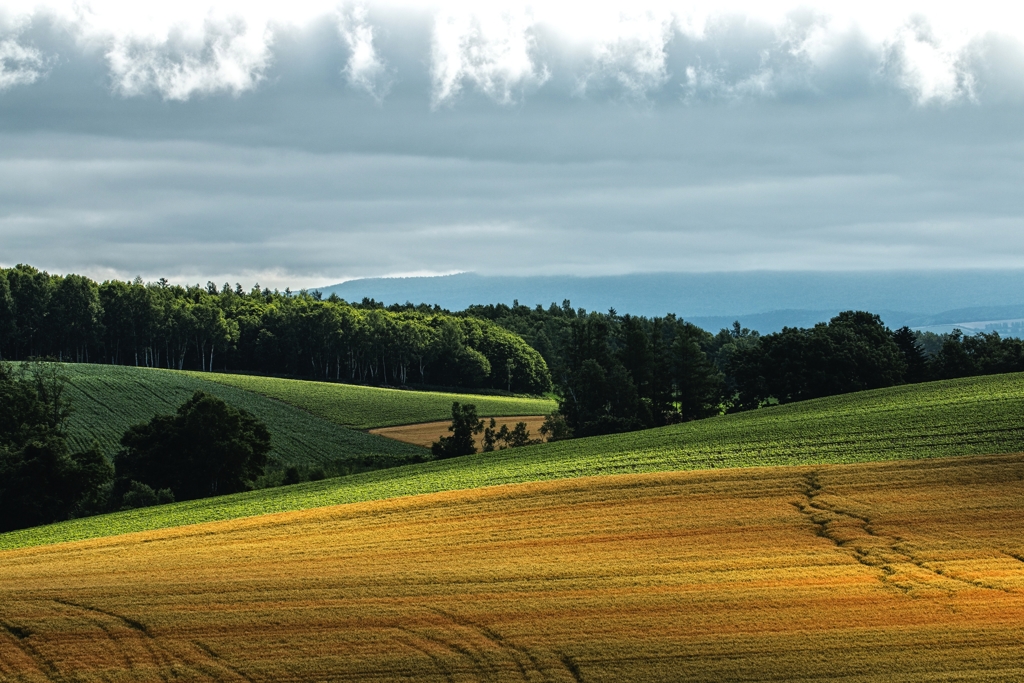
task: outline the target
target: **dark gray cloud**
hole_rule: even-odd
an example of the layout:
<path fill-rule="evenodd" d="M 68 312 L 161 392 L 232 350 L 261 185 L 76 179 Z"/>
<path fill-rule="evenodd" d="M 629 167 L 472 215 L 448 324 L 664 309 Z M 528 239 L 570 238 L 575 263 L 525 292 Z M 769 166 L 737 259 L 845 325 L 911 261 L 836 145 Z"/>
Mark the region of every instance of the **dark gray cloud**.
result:
<path fill-rule="evenodd" d="M 12 80 L 0 94 L 0 264 L 25 263 L 104 276 L 242 281 L 294 287 L 373 275 L 452 272 L 604 274 L 679 270 L 1018 267 L 1024 256 L 1024 139 L 1020 125 L 1024 56 L 1014 35 L 982 31 L 954 43 L 921 23 L 899 24 L 885 41 L 864 27 L 834 26 L 812 12 L 792 13 L 774 22 L 737 14 L 717 16 L 695 33 L 668 14 L 650 13 L 591 44 L 572 42 L 551 25 L 467 19 L 457 12 L 353 5 L 293 26 L 270 22 L 273 37 L 253 41 L 247 27 L 222 22 L 193 40 L 185 31 L 162 42 L 77 26 L 53 10 L 0 30 L 0 61 Z"/>

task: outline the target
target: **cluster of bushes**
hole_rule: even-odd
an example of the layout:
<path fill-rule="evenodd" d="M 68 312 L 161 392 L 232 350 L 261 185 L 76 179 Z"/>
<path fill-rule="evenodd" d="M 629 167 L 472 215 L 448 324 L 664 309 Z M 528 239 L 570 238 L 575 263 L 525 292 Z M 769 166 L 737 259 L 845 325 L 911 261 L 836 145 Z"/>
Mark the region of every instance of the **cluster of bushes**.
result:
<path fill-rule="evenodd" d="M 172 415 L 156 416 L 150 422 L 131 427 L 121 439 L 122 448 L 111 465 L 96 446 L 84 452 L 69 452 L 65 428 L 70 406 L 65 396 L 66 377 L 61 374 L 60 366 L 53 363 L 26 363 L 15 369 L 9 363 L 0 364 L 0 532 L 101 513 L 248 490 L 264 474 L 271 438 L 266 426 L 244 410 L 235 409 L 217 398 L 198 391 Z"/>
<path fill-rule="evenodd" d="M 453 402 L 451 416 L 452 420 L 449 429 L 451 436 L 443 436 L 433 443 L 431 450 L 433 456 L 438 459 L 444 459 L 477 453 L 476 442 L 474 436 L 482 433 L 482 452 L 489 452 L 542 443 L 544 439 L 531 439 L 529 431 L 525 422 L 518 422 L 511 431 L 505 423 L 498 429 L 496 419 L 491 417 L 489 426 L 477 415 L 476 406 L 472 404 L 461 405 L 457 402 Z M 542 432 L 547 434 L 549 430 L 547 423 L 542 428 Z"/>
<path fill-rule="evenodd" d="M 0 360 L 47 356 L 70 362 L 96 362 L 182 369 L 246 371 L 293 375 L 386 386 L 421 385 L 488 389 L 537 394 L 550 390 L 550 374 L 542 357 L 516 334 L 489 321 L 424 306 L 387 310 L 369 301 L 353 306 L 334 296 L 324 300 L 318 292 L 284 292 L 215 285 L 183 287 L 170 285 L 164 280 L 155 283 L 108 281 L 99 284 L 81 275 L 51 275 L 26 265 L 0 270 Z"/>

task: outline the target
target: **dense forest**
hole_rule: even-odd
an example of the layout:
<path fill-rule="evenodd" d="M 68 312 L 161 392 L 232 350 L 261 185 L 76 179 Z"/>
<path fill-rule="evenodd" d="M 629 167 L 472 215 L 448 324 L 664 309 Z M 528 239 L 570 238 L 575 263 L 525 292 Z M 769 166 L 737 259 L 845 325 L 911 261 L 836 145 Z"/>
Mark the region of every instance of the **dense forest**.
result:
<path fill-rule="evenodd" d="M 916 332 L 904 327 L 892 332 L 876 314 L 849 311 L 810 328 L 789 328 L 763 336 L 738 324 L 713 334 L 671 315 L 655 319 L 574 309 L 567 300 L 560 306 L 539 307 L 493 305 L 469 307 L 465 314 L 492 321 L 520 335 L 545 357 L 560 397 L 560 412 L 575 436 L 630 430 L 806 399 L 915 382 L 1024 370 L 1024 340 L 983 333 L 968 337 L 957 331 L 944 335 Z"/>
<path fill-rule="evenodd" d="M 155 283 L 108 281 L 99 284 L 81 275 L 51 275 L 24 264 L 0 271 L 0 361 L 47 357 L 67 362 L 92 362 L 181 369 L 242 371 L 301 376 L 386 386 L 423 385 L 502 390 L 517 393 L 542 393 L 550 389 L 550 375 L 543 358 L 517 335 L 489 321 L 427 307 L 391 312 L 375 305 L 351 305 L 335 297 L 323 300 L 318 293 L 260 290 L 244 291 L 240 285 L 178 287 L 161 280 Z"/>
<path fill-rule="evenodd" d="M 626 431 L 774 404 L 919 381 L 1024 370 L 1024 341 L 995 334 L 923 334 L 904 328 L 892 332 L 877 315 L 850 310 L 811 328 L 789 328 L 763 336 L 738 324 L 713 334 L 672 315 L 650 318 L 574 309 L 567 300 L 561 306 L 479 305 L 457 313 L 426 305 L 382 305 L 369 299 L 353 304 L 315 292 L 285 292 L 216 285 L 180 287 L 161 280 L 154 283 L 109 281 L 98 283 L 79 275 L 52 275 L 23 264 L 0 272 L 0 359 L 47 357 L 73 362 L 95 362 L 184 369 L 242 371 L 388 386 L 418 385 L 540 394 L 553 388 L 560 401 L 559 414 L 550 426 L 557 438 Z"/>

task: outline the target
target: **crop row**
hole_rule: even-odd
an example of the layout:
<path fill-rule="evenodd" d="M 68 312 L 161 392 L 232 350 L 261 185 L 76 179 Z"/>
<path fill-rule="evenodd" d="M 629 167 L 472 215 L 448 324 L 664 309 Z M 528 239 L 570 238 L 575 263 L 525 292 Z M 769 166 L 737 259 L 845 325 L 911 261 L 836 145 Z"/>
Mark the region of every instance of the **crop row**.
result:
<path fill-rule="evenodd" d="M 121 436 L 130 425 L 147 421 L 156 414 L 171 413 L 198 389 L 219 397 L 234 406 L 248 410 L 265 422 L 272 433 L 273 456 L 285 464 L 314 466 L 340 460 L 381 457 L 400 460 L 422 456 L 423 450 L 399 442 L 345 428 L 292 406 L 242 389 L 208 381 L 190 374 L 172 371 L 118 366 L 69 365 L 64 366 L 71 379 L 69 386 L 73 412 L 69 422 L 69 440 L 73 448 L 86 448 L 95 440 L 109 456 L 116 451 Z"/>

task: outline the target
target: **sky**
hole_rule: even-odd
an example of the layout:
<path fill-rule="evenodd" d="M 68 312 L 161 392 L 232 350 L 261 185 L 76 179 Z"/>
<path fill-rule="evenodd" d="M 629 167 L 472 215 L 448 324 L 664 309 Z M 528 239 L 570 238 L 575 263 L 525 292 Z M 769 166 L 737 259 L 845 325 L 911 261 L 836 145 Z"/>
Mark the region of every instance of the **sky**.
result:
<path fill-rule="evenodd" d="M 108 278 L 254 284 L 295 289 L 366 277 L 472 272 L 507 275 L 598 275 L 749 270 L 999 269 L 1024 267 L 1024 11 L 1006 2 L 619 2 L 236 2 L 0 1 L 0 262 Z"/>

